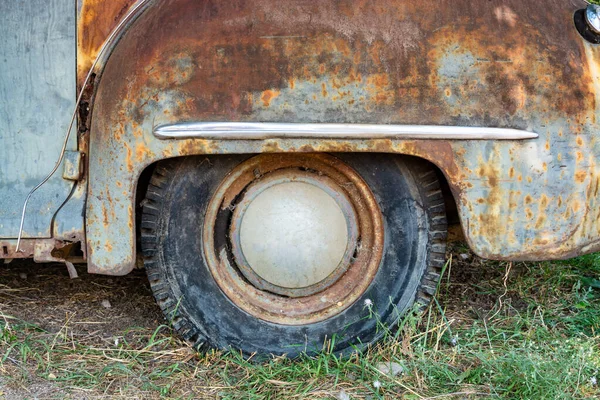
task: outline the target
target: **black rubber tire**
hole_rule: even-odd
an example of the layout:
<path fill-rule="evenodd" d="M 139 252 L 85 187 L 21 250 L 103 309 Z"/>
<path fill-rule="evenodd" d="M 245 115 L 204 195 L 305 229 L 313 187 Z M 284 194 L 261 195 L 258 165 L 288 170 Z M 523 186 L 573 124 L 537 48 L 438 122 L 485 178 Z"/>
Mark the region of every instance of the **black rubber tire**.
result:
<path fill-rule="evenodd" d="M 429 163 L 416 158 L 376 154 L 336 154 L 340 158 L 356 170 L 369 185 L 379 203 L 384 219 L 385 249 L 379 269 L 371 284 L 359 300 L 339 314 L 321 322 L 299 326 L 281 325 L 260 320 L 235 306 L 218 287 L 204 260 L 201 234 L 206 207 L 218 185 L 233 168 L 251 156 L 245 155 L 177 158 L 158 162 L 150 182 L 142 216 L 141 241 L 145 265 L 153 292 L 166 317 L 180 334 L 199 348 L 238 349 L 247 354 L 288 354 L 291 358 L 303 352 L 312 353 L 321 349 L 325 340 L 335 338 L 334 351 L 347 353 L 381 339 L 382 330 L 377 328 L 377 320 L 391 327 L 416 301 L 425 307 L 435 293 L 441 269 L 444 263 L 447 226 L 443 196 L 436 173 Z M 367 298 L 373 303 L 372 311 L 364 306 Z"/>

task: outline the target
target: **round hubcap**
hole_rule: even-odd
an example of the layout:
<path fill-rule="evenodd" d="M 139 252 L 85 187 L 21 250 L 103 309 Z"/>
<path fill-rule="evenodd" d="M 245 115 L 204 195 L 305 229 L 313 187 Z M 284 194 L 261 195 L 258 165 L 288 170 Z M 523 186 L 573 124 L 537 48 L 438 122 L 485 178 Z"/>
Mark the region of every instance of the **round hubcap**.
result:
<path fill-rule="evenodd" d="M 252 158 L 239 165 L 225 178 L 210 201 L 204 225 L 204 251 L 209 268 L 218 285 L 234 304 L 258 318 L 281 324 L 297 325 L 320 321 L 331 317 L 353 304 L 369 286 L 378 269 L 383 248 L 383 227 L 381 213 L 373 195 L 364 181 L 354 170 L 337 158 L 324 154 L 278 155 L 263 154 Z"/>
<path fill-rule="evenodd" d="M 257 288 L 290 297 L 300 297 L 319 292 L 337 280 L 346 270 L 356 246 L 357 234 L 357 219 L 350 201 L 331 179 L 295 169 L 285 169 L 276 172 L 250 185 L 234 211 L 230 235 L 235 260 L 244 276 Z"/>

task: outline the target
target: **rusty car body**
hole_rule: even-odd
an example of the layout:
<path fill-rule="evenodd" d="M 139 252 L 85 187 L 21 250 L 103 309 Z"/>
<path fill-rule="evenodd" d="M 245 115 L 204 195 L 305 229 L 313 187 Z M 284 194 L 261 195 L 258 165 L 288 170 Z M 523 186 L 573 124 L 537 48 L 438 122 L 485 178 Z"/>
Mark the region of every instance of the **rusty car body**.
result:
<path fill-rule="evenodd" d="M 125 275 L 135 267 L 140 235 L 140 209 L 150 169 L 159 161 L 182 156 L 275 153 L 383 153 L 418 157 L 434 165 L 439 172 L 449 213 L 454 214 L 471 249 L 482 257 L 503 260 L 543 260 L 568 258 L 600 250 L 600 50 L 582 14 L 588 4 L 578 0 L 519 1 L 427 0 L 279 0 L 112 0 L 53 0 L 48 7 L 36 0 L 17 10 L 4 0 L 0 7 L 0 259 L 33 258 L 37 261 L 84 261 L 92 274 Z M 340 130 L 356 128 L 356 134 L 286 135 L 284 130 L 303 125 L 320 127 L 334 123 Z M 202 123 L 232 123 L 259 127 L 257 134 L 208 134 Z M 22 216 L 22 206 L 27 194 L 51 169 L 60 160 L 58 171 L 33 195 Z M 368 126 L 410 127 L 397 134 L 369 134 Z M 77 117 L 61 159 L 61 144 L 73 109 Z M 160 133 L 179 127 L 193 131 L 190 135 L 160 137 Z M 456 127 L 419 136 L 414 127 Z M 263 132 L 260 124 L 287 124 L 270 134 Z M 460 129 L 473 135 L 451 136 Z M 489 128 L 498 129 L 489 137 L 482 135 Z M 235 132 L 236 125 L 224 125 Z"/>

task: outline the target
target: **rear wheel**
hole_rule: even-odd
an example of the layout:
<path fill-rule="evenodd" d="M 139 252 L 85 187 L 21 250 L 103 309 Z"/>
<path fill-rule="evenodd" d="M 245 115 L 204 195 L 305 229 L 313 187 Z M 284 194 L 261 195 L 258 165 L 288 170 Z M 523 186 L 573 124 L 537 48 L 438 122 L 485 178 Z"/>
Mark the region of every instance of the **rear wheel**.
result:
<path fill-rule="evenodd" d="M 416 301 L 426 306 L 434 292 L 444 260 L 446 228 L 444 202 L 435 171 L 421 160 L 390 155 L 358 154 L 265 154 L 256 156 L 187 157 L 160 162 L 155 169 L 148 190 L 142 218 L 142 248 L 151 285 L 158 303 L 179 332 L 197 345 L 225 349 L 233 347 L 248 353 L 296 355 L 321 349 L 326 340 L 334 339 L 334 351 L 345 351 L 379 340 L 381 333 L 376 322 L 392 325 Z"/>

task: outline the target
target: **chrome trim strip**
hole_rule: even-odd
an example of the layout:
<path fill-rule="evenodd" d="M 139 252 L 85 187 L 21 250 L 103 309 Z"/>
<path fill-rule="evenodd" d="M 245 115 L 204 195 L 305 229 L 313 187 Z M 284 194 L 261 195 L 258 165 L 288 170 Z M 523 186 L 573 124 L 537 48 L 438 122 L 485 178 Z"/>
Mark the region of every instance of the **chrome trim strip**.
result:
<path fill-rule="evenodd" d="M 292 139 L 434 139 L 457 140 L 514 140 L 533 139 L 539 137 L 536 133 L 523 130 L 504 128 L 441 126 L 415 125 L 353 124 L 303 123 L 272 123 L 250 122 L 194 122 L 159 126 L 154 129 L 154 135 L 160 139 L 191 139 L 195 138 L 217 140 L 257 140 L 287 138 Z"/>

